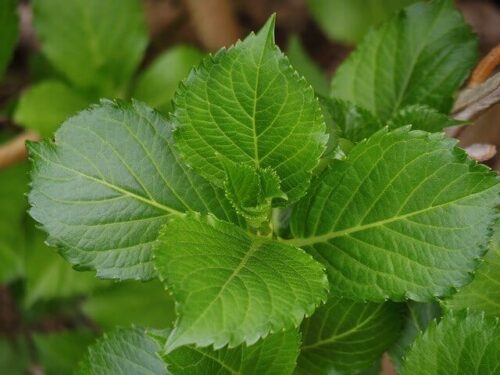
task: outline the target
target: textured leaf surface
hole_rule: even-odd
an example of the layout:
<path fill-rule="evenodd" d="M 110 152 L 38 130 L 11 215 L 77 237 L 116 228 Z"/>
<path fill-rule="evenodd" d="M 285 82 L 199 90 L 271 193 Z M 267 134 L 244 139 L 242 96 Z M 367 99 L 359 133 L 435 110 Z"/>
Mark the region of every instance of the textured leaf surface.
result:
<path fill-rule="evenodd" d="M 17 0 L 2 0 L 0 3 L 0 80 L 3 76 L 3 74 L 10 60 L 17 40 L 18 32 L 18 23 L 19 23 L 17 11 Z"/>
<path fill-rule="evenodd" d="M 327 82 L 326 75 L 316 63 L 308 54 L 297 35 L 293 35 L 289 40 L 286 53 L 291 63 L 298 73 L 304 76 L 318 94 L 325 97 L 328 97 L 330 88 Z"/>
<path fill-rule="evenodd" d="M 417 338 L 406 359 L 403 369 L 403 374 L 422 375 L 432 374 L 453 375 L 496 375 L 500 366 L 500 326 L 498 321 L 485 319 L 480 314 L 458 314 L 444 317 L 439 324 L 432 322 L 426 332 Z"/>
<path fill-rule="evenodd" d="M 303 247 L 326 266 L 332 291 L 341 296 L 378 301 L 388 298 L 395 300 L 409 298 L 421 302 L 434 300 L 436 296 L 445 296 L 470 281 L 470 274 L 478 265 L 478 258 L 483 255 L 496 214 L 495 206 L 498 202 L 500 187 L 494 173 L 468 159 L 464 151 L 454 147 L 455 141 L 443 138 L 443 134 L 431 134 L 419 131 L 411 131 L 406 127 L 390 132 L 382 130 L 367 140 L 355 146 L 344 161 L 337 160 L 324 172 L 306 198 L 301 201 L 291 217 L 292 234 L 298 239 L 287 241 L 291 245 Z"/>
<path fill-rule="evenodd" d="M 273 42 L 274 18 L 271 18 L 257 35 L 252 34 L 228 50 L 222 50 L 214 56 L 203 61 L 202 65 L 190 73 L 177 93 L 175 99 L 174 123 L 177 128 L 175 137 L 184 159 L 202 174 L 219 185 L 223 183 L 225 174 L 218 153 L 234 162 L 249 164 L 257 169 L 271 167 L 276 171 L 282 182 L 282 188 L 291 203 L 304 194 L 309 184 L 312 169 L 317 165 L 326 143 L 325 126 L 320 107 L 311 88 L 291 67 L 287 59 Z"/>
<path fill-rule="evenodd" d="M 389 350 L 392 362 L 395 366 L 399 373 L 401 373 L 402 361 L 408 350 L 414 342 L 416 337 L 423 332 L 434 319 L 441 317 L 442 313 L 441 309 L 438 303 L 420 303 L 409 301 L 407 304 L 406 313 L 406 317 L 403 330 L 397 342 Z"/>
<path fill-rule="evenodd" d="M 224 348 L 217 350 L 210 348 L 201 348 L 193 346 L 184 346 L 176 349 L 163 357 L 167 364 L 168 370 L 172 375 L 234 375 L 238 374 L 247 375 L 291 375 L 295 366 L 297 357 L 299 352 L 300 338 L 297 330 L 290 330 L 269 335 L 251 346 L 242 345 L 232 349 Z"/>
<path fill-rule="evenodd" d="M 412 129 L 418 130 L 422 130 L 430 132 L 441 132 L 447 127 L 461 125 L 465 122 L 453 119 L 444 114 L 440 113 L 436 110 L 430 107 L 423 105 L 411 105 L 402 109 L 395 114 L 388 123 L 389 128 L 393 129 L 407 125 L 412 125 Z"/>
<path fill-rule="evenodd" d="M 45 234 L 35 228 L 30 221 L 26 243 L 25 258 L 25 268 L 26 287 L 24 299 L 24 303 L 28 307 L 38 301 L 48 301 L 52 299 L 59 299 L 73 297 L 86 294 L 99 287 L 104 287 L 104 282 L 97 280 L 92 273 L 87 272 L 83 273 L 77 272 L 71 268 L 69 264 L 51 248 L 44 244 Z"/>
<path fill-rule="evenodd" d="M 317 375 L 338 374 L 357 374 L 364 370 L 369 369 L 392 344 L 398 337 L 402 324 L 402 308 L 397 304 L 389 302 L 382 304 L 353 302 L 345 299 L 330 298 L 328 302 L 317 310 L 312 317 L 305 320 L 302 327 L 303 342 L 295 375 L 306 375 L 313 374 Z"/>
<path fill-rule="evenodd" d="M 86 356 L 79 366 L 75 374 L 82 375 L 167 375 L 166 366 L 157 353 L 160 349 L 158 343 L 147 335 L 142 329 L 138 328 L 132 329 L 118 329 L 110 334 L 106 334 L 94 344 L 90 346 Z"/>
<path fill-rule="evenodd" d="M 331 39 L 354 44 L 360 40 L 367 31 L 371 25 L 376 25 L 385 19 L 397 10 L 416 0 L 308 0 L 309 8 L 314 18 L 322 29 Z"/>
<path fill-rule="evenodd" d="M 172 108 L 171 101 L 179 84 L 188 74 L 190 70 L 202 60 L 203 56 L 202 52 L 194 48 L 187 46 L 176 46 L 166 51 L 153 61 L 139 77 L 132 96 L 137 99 L 142 101 L 165 114 L 169 112 Z"/>
<path fill-rule="evenodd" d="M 171 296 L 164 290 L 164 286 L 157 280 L 153 280 L 145 283 L 139 283 L 135 281 L 127 281 L 113 284 L 105 288 L 100 288 L 87 297 L 82 304 L 82 311 L 101 327 L 105 330 L 111 330 L 118 326 L 127 327 L 133 324 L 145 327 L 158 328 L 167 328 L 172 327 L 175 317 L 175 311 L 174 302 Z"/>
<path fill-rule="evenodd" d="M 205 346 L 213 344 L 216 349 L 228 344 L 233 347 L 243 343 L 251 344 L 269 333 L 298 325 L 306 314 L 310 315 L 314 309 L 326 296 L 327 280 L 321 266 L 302 250 L 262 237 L 255 237 L 232 224 L 217 220 L 213 216 L 199 217 L 193 215 L 185 218 L 175 218 L 162 229 L 155 253 L 155 264 L 161 277 L 172 292 L 177 303 L 178 321 L 167 342 L 167 351 L 186 344 Z"/>
<path fill-rule="evenodd" d="M 495 234 L 490 245 L 490 249 L 484 259 L 484 263 L 479 268 L 472 282 L 466 286 L 448 300 L 444 302 L 445 306 L 451 309 L 457 310 L 469 308 L 471 310 L 479 312 L 484 312 L 487 316 L 500 318 L 500 225 L 497 224 L 495 228 Z"/>
<path fill-rule="evenodd" d="M 113 97 L 121 93 L 133 73 L 141 60 L 148 40 L 141 3 L 137 0 L 109 0 L 105 1 L 97 0 L 37 0 L 33 2 L 34 22 L 37 33 L 41 41 L 43 51 L 52 64 L 74 84 L 80 87 L 96 90 L 101 96 Z"/>
<path fill-rule="evenodd" d="M 28 183 L 28 170 L 26 162 L 0 171 L 0 273 L 0 283 L 7 282 L 23 274 L 24 270 L 24 257 L 23 250 L 24 244 L 23 225 L 22 221 L 27 207 L 27 203 L 25 195 Z"/>
<path fill-rule="evenodd" d="M 222 192 L 213 188 L 200 177 L 195 175 L 179 162 L 178 157 L 173 151 L 171 127 L 161 116 L 138 102 L 127 104 L 104 102 L 67 120 L 55 134 L 55 142 L 30 143 L 30 152 L 34 162 L 32 175 L 33 185 L 29 198 L 32 206 L 30 213 L 40 223 L 49 235 L 49 244 L 59 246 L 63 255 L 70 263 L 83 269 L 95 269 L 99 277 L 125 279 L 149 279 L 155 276 L 151 260 L 151 248 L 161 226 L 165 223 L 168 216 L 191 210 L 203 212 L 211 212 L 224 219 L 230 220 L 234 214 Z"/>
<path fill-rule="evenodd" d="M 436 1 L 415 4 L 407 8 L 377 29 L 369 32 L 355 51 L 338 69 L 333 79 L 331 93 L 335 97 L 350 101 L 370 111 L 382 121 L 386 121 L 401 108 L 414 104 L 426 104 L 444 113 L 450 111 L 453 100 L 452 95 L 465 78 L 476 60 L 477 42 L 470 29 L 450 0 L 434 0 Z"/>
<path fill-rule="evenodd" d="M 83 109 L 90 104 L 91 100 L 84 97 L 64 83 L 56 80 L 52 80 L 39 83 L 32 86 L 26 91 L 21 96 L 14 115 L 14 120 L 23 127 L 37 131 L 44 137 L 49 137 L 61 123 L 70 116 Z"/>

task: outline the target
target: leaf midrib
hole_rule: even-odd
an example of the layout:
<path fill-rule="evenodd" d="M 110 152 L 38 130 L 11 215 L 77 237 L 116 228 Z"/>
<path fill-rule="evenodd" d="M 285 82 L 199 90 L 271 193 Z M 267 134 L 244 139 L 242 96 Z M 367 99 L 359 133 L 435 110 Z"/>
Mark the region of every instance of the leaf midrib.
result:
<path fill-rule="evenodd" d="M 482 191 L 463 197 L 437 205 L 429 207 L 402 215 L 395 216 L 391 218 L 377 221 L 368 224 L 356 226 L 337 231 L 333 231 L 322 235 L 303 238 L 297 238 L 286 240 L 282 240 L 280 241 L 292 246 L 300 247 L 305 246 L 310 246 L 319 243 L 326 242 L 332 239 L 353 233 L 385 225 L 397 221 L 405 219 L 440 208 L 444 207 L 465 199 L 467 200 L 472 197 L 486 192 L 494 188 L 497 188 L 497 185 L 492 185 L 491 187 Z"/>

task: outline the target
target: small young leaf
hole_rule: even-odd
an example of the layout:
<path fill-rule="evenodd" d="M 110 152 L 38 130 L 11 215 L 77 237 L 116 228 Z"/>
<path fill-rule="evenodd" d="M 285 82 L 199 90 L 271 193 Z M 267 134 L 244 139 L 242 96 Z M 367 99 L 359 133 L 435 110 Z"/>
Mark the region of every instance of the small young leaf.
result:
<path fill-rule="evenodd" d="M 62 122 L 75 113 L 83 109 L 89 105 L 92 101 L 79 94 L 76 90 L 71 88 L 61 81 L 51 80 L 33 85 L 26 91 L 21 96 L 14 115 L 14 121 L 24 127 L 36 131 L 44 137 L 49 137 Z"/>
<path fill-rule="evenodd" d="M 425 104 L 445 114 L 451 109 L 453 101 L 452 95 L 467 76 L 476 59 L 477 53 L 477 40 L 459 12 L 455 10 L 452 0 L 435 0 L 430 2 L 423 2 L 409 6 L 378 29 L 372 30 L 367 34 L 355 52 L 339 67 L 332 81 L 332 96 L 349 101 L 372 112 L 381 121 L 385 122 L 403 107 L 414 104 Z"/>
<path fill-rule="evenodd" d="M 176 46 L 166 51 L 155 60 L 140 74 L 132 96 L 135 98 L 144 102 L 163 113 L 168 113 L 172 108 L 171 101 L 179 84 L 188 74 L 190 70 L 202 60 L 203 56 L 202 52 L 192 47 L 186 46 Z"/>
<path fill-rule="evenodd" d="M 137 102 L 130 104 L 104 102 L 67 120 L 55 134 L 55 142 L 31 143 L 29 147 L 34 163 L 32 175 L 33 185 L 29 197 L 32 207 L 29 213 L 40 223 L 49 235 L 49 244 L 59 246 L 62 254 L 70 263 L 83 269 L 95 269 L 99 277 L 122 279 L 150 279 L 156 276 L 151 259 L 151 249 L 160 228 L 170 215 L 178 215 L 186 211 L 211 212 L 222 219 L 237 220 L 233 211 L 223 192 L 213 188 L 203 179 L 195 175 L 182 164 L 173 150 L 171 127 L 162 117 L 147 107 Z"/>
<path fill-rule="evenodd" d="M 371 367 L 398 337 L 402 324 L 402 310 L 400 305 L 391 302 L 380 304 L 354 302 L 346 299 L 330 298 L 327 303 L 319 308 L 311 318 L 305 320 L 302 326 L 303 342 L 295 375 L 326 375 L 334 373 L 351 374 L 357 374 Z"/>
<path fill-rule="evenodd" d="M 251 35 L 228 50 L 221 50 L 215 56 L 205 59 L 200 67 L 191 72 L 174 97 L 175 109 L 173 120 L 177 128 L 175 134 L 177 145 L 187 163 L 213 182 L 221 186 L 225 179 L 225 171 L 218 154 L 234 162 L 248 164 L 259 170 L 269 167 L 275 170 L 281 180 L 281 188 L 288 197 L 288 203 L 294 202 L 306 192 L 313 168 L 317 165 L 326 143 L 325 125 L 320 107 L 312 89 L 292 68 L 289 62 L 274 43 L 274 17 L 272 17 L 259 33 Z"/>
<path fill-rule="evenodd" d="M 489 320 L 478 314 L 467 314 L 463 313 L 445 316 L 439 324 L 432 322 L 426 332 L 418 337 L 405 360 L 402 373 L 416 375 L 427 374 L 460 375 L 496 375 L 500 366 L 500 356 L 498 355 L 500 347 L 500 325 L 498 320 Z"/>
<path fill-rule="evenodd" d="M 188 343 L 203 346 L 213 345 L 216 349 L 225 346 L 234 347 L 243 343 L 252 344 L 269 333 L 299 325 L 305 315 L 310 315 L 318 304 L 326 298 L 327 280 L 320 264 L 302 250 L 262 237 L 256 237 L 236 226 L 216 219 L 212 216 L 204 217 L 190 216 L 174 218 L 162 229 L 155 252 L 155 264 L 160 276 L 173 294 L 178 305 L 179 319 L 167 342 L 167 352 Z"/>
<path fill-rule="evenodd" d="M 42 44 L 42 49 L 52 64 L 74 84 L 79 87 L 94 90 L 102 96 L 113 97 L 120 95 L 142 59 L 148 40 L 144 17 L 139 0 L 34 0 L 33 5 L 35 27 Z"/>
<path fill-rule="evenodd" d="M 406 320 L 403 331 L 398 340 L 390 349 L 389 351 L 392 361 L 399 373 L 401 373 L 402 361 L 408 350 L 417 336 L 419 334 L 425 330 L 433 319 L 440 318 L 442 314 L 441 309 L 438 303 L 420 303 L 409 301 L 407 304 Z"/>
<path fill-rule="evenodd" d="M 496 225 L 495 235 L 490 245 L 490 249 L 485 257 L 484 262 L 479 268 L 472 282 L 466 286 L 448 300 L 444 300 L 444 306 L 450 309 L 457 310 L 468 308 L 473 311 L 482 312 L 487 316 L 500 318 L 500 225 Z"/>
<path fill-rule="evenodd" d="M 341 131 L 342 136 L 353 142 L 358 142 L 370 136 L 374 133 L 382 128 L 383 124 L 368 111 L 350 102 L 333 98 L 333 99 L 324 101 L 324 106 L 329 113 L 333 121 L 334 125 L 338 127 Z"/>
<path fill-rule="evenodd" d="M 242 345 L 232 349 L 224 348 L 217 350 L 210 348 L 201 348 L 194 346 L 183 346 L 163 356 L 169 371 L 172 375 L 233 375 L 237 374 L 252 375 L 291 375 L 295 367 L 300 345 L 300 337 L 297 331 L 293 329 L 269 335 L 251 346 Z"/>
<path fill-rule="evenodd" d="M 371 25 L 376 25 L 391 15 L 397 10 L 417 0 L 308 0 L 309 8 L 314 18 L 321 28 L 331 39 L 352 44 L 357 43 L 367 31 Z"/>
<path fill-rule="evenodd" d="M 19 19 L 17 11 L 18 0 L 2 0 L 0 3 L 0 80 L 11 58 L 17 40 Z"/>
<path fill-rule="evenodd" d="M 165 364 L 160 358 L 157 353 L 161 350 L 157 341 L 147 335 L 143 329 L 137 328 L 130 329 L 118 329 L 110 334 L 106 334 L 94 344 L 89 347 L 87 355 L 80 364 L 74 375 L 126 375 L 130 374 L 139 375 L 168 375 Z"/>
<path fill-rule="evenodd" d="M 288 47 L 286 53 L 292 65 L 297 71 L 299 74 L 303 75 L 308 82 L 309 82 L 316 92 L 318 94 L 325 97 L 328 97 L 330 88 L 327 82 L 326 75 L 316 63 L 311 58 L 301 43 L 299 37 L 293 34 L 288 43 Z"/>
<path fill-rule="evenodd" d="M 453 119 L 442 113 L 440 113 L 436 110 L 425 105 L 420 105 L 412 105 L 405 107 L 399 111 L 389 120 L 388 125 L 389 129 L 395 129 L 407 125 L 412 125 L 412 128 L 416 130 L 422 130 L 430 132 L 442 132 L 445 128 L 453 126 L 462 125 L 466 122 Z"/>
<path fill-rule="evenodd" d="M 470 281 L 470 274 L 478 265 L 478 260 L 486 249 L 492 225 L 497 215 L 495 207 L 499 202 L 500 185 L 495 173 L 467 158 L 464 151 L 454 147 L 455 140 L 447 139 L 441 134 L 412 131 L 406 127 L 390 132 L 383 130 L 353 148 L 345 160 L 334 160 L 329 168 L 322 174 L 309 194 L 297 205 L 291 220 L 292 233 L 297 238 L 286 242 L 305 249 L 326 265 L 332 291 L 337 295 L 358 299 L 381 301 L 387 298 L 398 301 L 407 298 L 422 302 L 432 301 L 439 296 L 446 296 Z"/>

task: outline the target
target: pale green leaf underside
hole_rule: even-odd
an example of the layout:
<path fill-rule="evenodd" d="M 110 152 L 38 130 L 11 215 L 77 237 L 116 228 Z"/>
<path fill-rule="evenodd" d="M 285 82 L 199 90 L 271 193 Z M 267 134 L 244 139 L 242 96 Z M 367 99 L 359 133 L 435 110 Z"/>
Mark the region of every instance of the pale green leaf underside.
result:
<path fill-rule="evenodd" d="M 299 325 L 305 315 L 310 315 L 318 304 L 326 298 L 327 280 L 321 265 L 301 250 L 263 237 L 255 237 L 236 226 L 216 219 L 212 216 L 202 217 L 191 215 L 184 218 L 174 218 L 162 229 L 155 252 L 155 264 L 160 276 L 176 298 L 179 319 L 167 342 L 168 352 L 187 343 L 202 346 L 213 345 L 216 349 L 225 346 L 234 347 L 243 343 L 252 344 L 266 334 Z"/>
<path fill-rule="evenodd" d="M 2 0 L 0 3 L 0 79 L 2 79 L 5 69 L 9 62 L 16 44 L 18 33 L 18 23 L 19 23 L 17 11 L 17 0 Z"/>
<path fill-rule="evenodd" d="M 297 331 L 292 329 L 270 335 L 250 346 L 242 345 L 232 349 L 224 348 L 217 350 L 208 347 L 204 348 L 193 346 L 183 346 L 163 356 L 169 371 L 173 375 L 291 375 L 295 367 L 300 345 L 300 337 Z"/>
<path fill-rule="evenodd" d="M 462 15 L 455 9 L 452 0 L 433 0 L 435 1 L 412 5 L 382 25 L 379 29 L 371 30 L 365 37 L 357 49 L 338 69 L 333 79 L 331 93 L 334 97 L 350 101 L 370 111 L 382 121 L 387 121 L 400 109 L 408 105 L 417 104 L 425 104 L 444 113 L 449 111 L 453 102 L 452 94 L 464 80 L 475 61 L 477 52 L 477 42 L 469 27 L 464 21 Z"/>
<path fill-rule="evenodd" d="M 311 318 L 305 320 L 302 325 L 302 346 L 295 375 L 326 375 L 334 373 L 349 374 L 356 374 L 371 367 L 398 337 L 402 324 L 402 308 L 397 304 L 389 302 L 381 304 L 354 302 L 349 300 L 330 297 L 326 304 L 320 307 Z"/>
<path fill-rule="evenodd" d="M 401 373 L 402 361 L 417 336 L 424 331 L 433 320 L 441 317 L 442 313 L 441 309 L 438 303 L 420 303 L 409 301 L 406 305 L 406 317 L 403 329 L 397 342 L 390 348 L 389 353 L 392 361 L 398 373 Z"/>
<path fill-rule="evenodd" d="M 445 316 L 438 325 L 434 321 L 422 336 L 418 337 L 405 360 L 402 373 L 414 375 L 426 375 L 430 374 L 449 375 L 497 375 L 500 368 L 500 326 L 498 321 L 487 319 L 478 314 L 470 314 L 461 313 L 459 314 Z"/>
<path fill-rule="evenodd" d="M 138 102 L 127 104 L 104 102 L 67 120 L 55 134 L 55 141 L 29 145 L 34 164 L 32 174 L 33 186 L 29 197 L 32 207 L 30 213 L 40 223 L 49 235 L 49 244 L 59 246 L 63 255 L 70 263 L 84 269 L 95 269 L 99 277 L 123 279 L 149 279 L 155 276 L 151 258 L 151 248 L 161 226 L 165 223 L 168 216 L 188 211 L 211 212 L 225 220 L 236 220 L 233 212 L 222 191 L 213 188 L 205 180 L 195 175 L 182 164 L 173 150 L 171 127 L 161 116 Z"/>
<path fill-rule="evenodd" d="M 209 179 L 221 185 L 226 177 L 218 153 L 232 161 L 252 165 L 258 169 L 270 167 L 276 171 L 282 182 L 282 189 L 288 196 L 291 203 L 304 194 L 309 184 L 312 169 L 317 165 L 326 143 L 325 126 L 320 107 L 310 86 L 294 71 L 289 62 L 274 43 L 274 18 L 271 18 L 257 35 L 252 34 L 228 50 L 223 50 L 203 61 L 202 65 L 191 72 L 174 97 L 175 107 L 173 120 L 177 129 L 175 135 L 176 142 L 186 162 Z"/>
<path fill-rule="evenodd" d="M 467 285 L 457 293 L 450 299 L 445 301 L 444 304 L 447 308 L 457 310 L 468 308 L 477 312 L 484 312 L 486 316 L 500 318 L 500 225 L 496 225 L 495 230 L 495 234 L 491 243 L 490 248 L 484 259 L 484 263 L 480 266 L 471 283 Z"/>
<path fill-rule="evenodd" d="M 22 126 L 40 133 L 42 137 L 50 137 L 55 130 L 64 120 L 78 111 L 83 109 L 91 103 L 91 100 L 82 96 L 74 89 L 60 81 L 54 80 L 48 80 L 36 84 L 32 86 L 23 93 L 20 98 L 14 116 L 14 120 Z"/>
<path fill-rule="evenodd" d="M 43 51 L 51 63 L 70 81 L 77 86 L 96 90 L 102 96 L 116 97 L 128 82 L 141 60 L 147 44 L 148 38 L 141 1 L 136 0 L 35 0 L 33 6 L 35 27 L 42 46 Z"/>
<path fill-rule="evenodd" d="M 119 329 L 109 334 L 106 334 L 94 344 L 89 347 L 87 355 L 76 370 L 75 375 L 167 375 L 166 365 L 157 353 L 160 349 L 159 344 L 145 333 L 143 329 L 137 328 L 131 329 Z"/>
<path fill-rule="evenodd" d="M 446 139 L 442 135 L 410 130 L 406 127 L 390 132 L 383 130 L 353 148 L 344 161 L 336 161 L 315 181 L 315 185 L 294 211 L 291 222 L 292 233 L 297 238 L 285 242 L 305 249 L 326 265 L 332 292 L 342 296 L 378 301 L 388 298 L 395 300 L 411 299 L 422 302 L 449 295 L 452 291 L 470 281 L 469 273 L 475 269 L 486 248 L 491 228 L 496 215 L 495 206 L 499 200 L 499 184 L 493 172 L 467 158 L 464 151 L 454 147 L 455 141 Z"/>

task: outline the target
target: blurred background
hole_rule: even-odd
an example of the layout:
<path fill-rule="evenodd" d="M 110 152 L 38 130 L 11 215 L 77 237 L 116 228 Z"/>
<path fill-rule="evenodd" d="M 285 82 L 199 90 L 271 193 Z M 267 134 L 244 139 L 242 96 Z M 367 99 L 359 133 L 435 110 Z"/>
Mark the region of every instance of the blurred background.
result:
<path fill-rule="evenodd" d="M 127 326 L 131 323 L 162 328 L 174 318 L 173 303 L 158 282 L 140 283 L 135 282 L 115 283 L 95 279 L 93 272 L 76 272 L 51 248 L 44 244 L 45 236 L 27 215 L 28 202 L 25 195 L 29 188 L 29 164 L 24 145 L 25 140 L 48 138 L 67 117 L 104 97 L 127 99 L 134 97 L 168 115 L 176 86 L 206 54 L 230 45 L 253 30 L 258 30 L 272 13 L 277 13 L 276 43 L 286 52 L 295 68 L 306 77 L 319 95 L 328 95 L 330 77 L 371 26 L 375 26 L 399 9 L 415 1 L 405 0 L 137 0 L 137 8 L 129 9 L 129 16 L 122 14 L 120 0 L 0 0 L 0 374 L 65 374 L 71 372 L 89 344 L 104 331 L 118 325 Z M 499 96 L 500 78 L 496 76 L 489 80 L 488 95 L 494 97 L 478 111 L 469 110 L 477 95 L 458 98 L 453 115 L 471 121 L 472 125 L 449 130 L 449 135 L 456 137 L 474 158 L 500 171 L 500 157 L 496 151 L 500 144 L 500 115 Z M 456 4 L 479 37 L 482 57 L 500 44 L 500 0 L 458 0 Z M 89 26 L 80 30 L 71 12 L 66 13 L 64 2 L 75 2 L 92 12 L 92 4 L 100 1 L 107 4 L 96 14 L 88 14 Z M 495 67 L 500 54 L 497 47 L 497 53 L 490 56 Z M 383 370 L 387 375 L 393 371 L 386 362 Z M 126 53 L 132 42 L 134 54 Z"/>

